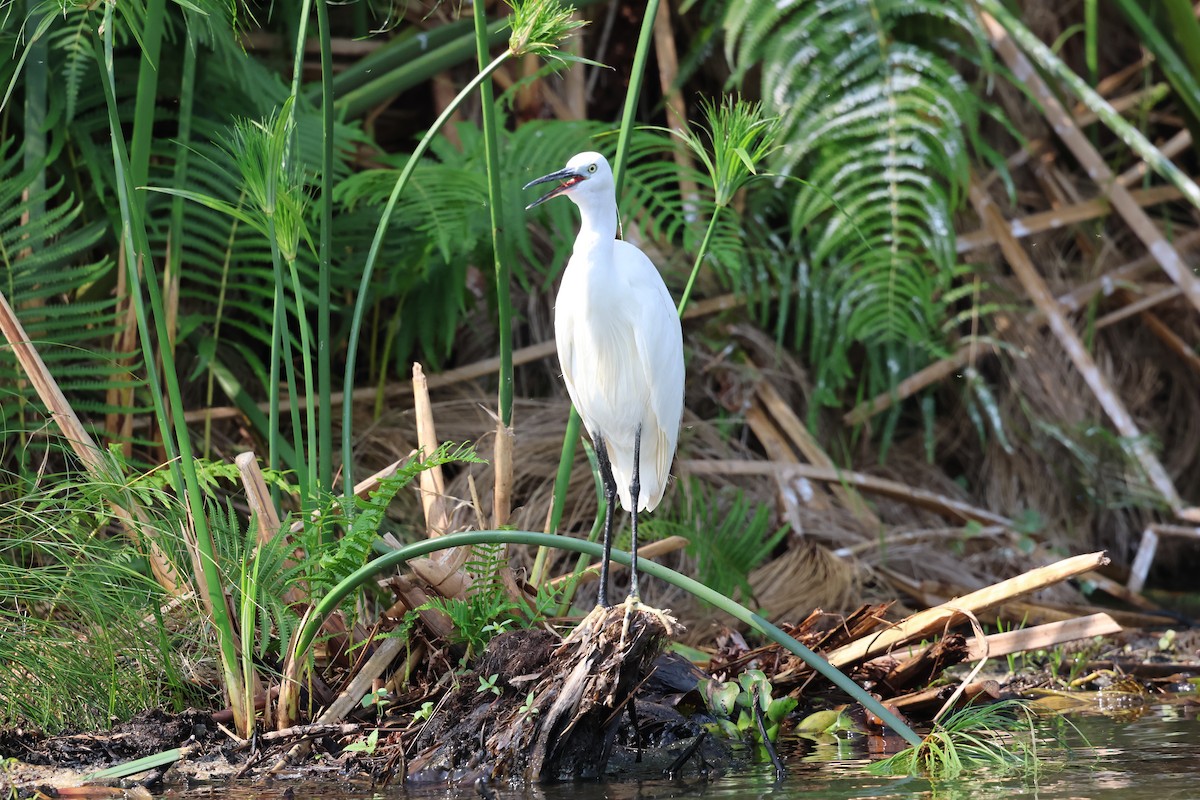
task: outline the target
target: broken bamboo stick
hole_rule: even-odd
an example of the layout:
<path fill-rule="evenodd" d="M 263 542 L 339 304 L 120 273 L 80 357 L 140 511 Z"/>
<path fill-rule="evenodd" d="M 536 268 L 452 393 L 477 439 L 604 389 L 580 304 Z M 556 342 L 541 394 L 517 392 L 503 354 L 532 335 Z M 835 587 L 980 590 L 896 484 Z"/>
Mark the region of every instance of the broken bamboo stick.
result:
<path fill-rule="evenodd" d="M 842 668 L 886 652 L 909 641 L 937 633 L 965 619 L 965 612 L 976 614 L 1005 601 L 1053 585 L 1077 575 L 1107 564 L 1109 560 L 1103 551 L 1071 557 L 1030 571 L 915 614 L 876 634 L 869 635 L 827 654 L 827 660 L 835 667 Z"/>
<path fill-rule="evenodd" d="M 967 640 L 967 661 L 976 661 L 986 657 L 998 657 L 1031 650 L 1053 647 L 1066 642 L 1098 636 L 1109 635 L 1124 630 L 1108 613 L 1097 613 L 1088 616 L 1021 629 L 992 634 L 981 640 L 975 636 Z"/>

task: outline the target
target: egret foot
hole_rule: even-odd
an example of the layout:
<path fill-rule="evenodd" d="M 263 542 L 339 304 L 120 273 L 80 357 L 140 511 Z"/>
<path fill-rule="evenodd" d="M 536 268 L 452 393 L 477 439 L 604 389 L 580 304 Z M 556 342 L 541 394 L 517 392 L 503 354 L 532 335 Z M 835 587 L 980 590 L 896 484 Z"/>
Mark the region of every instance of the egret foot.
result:
<path fill-rule="evenodd" d="M 669 609 L 664 610 L 642 605 L 638 596 L 630 594 L 624 603 L 624 613 L 622 623 L 620 639 L 621 646 L 624 647 L 628 637 L 631 622 L 637 612 L 647 614 L 657 619 L 662 629 L 669 632 L 682 631 L 683 628 L 671 614 Z"/>

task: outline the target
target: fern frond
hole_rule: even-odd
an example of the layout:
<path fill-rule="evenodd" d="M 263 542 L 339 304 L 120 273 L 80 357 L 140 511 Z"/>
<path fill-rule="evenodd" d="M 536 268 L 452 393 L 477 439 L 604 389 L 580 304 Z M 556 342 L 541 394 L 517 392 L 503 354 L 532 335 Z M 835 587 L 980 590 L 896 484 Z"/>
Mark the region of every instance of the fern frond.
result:
<path fill-rule="evenodd" d="M 739 0 L 726 13 L 727 53 L 741 78 L 754 66 L 761 66 L 764 104 L 780 118 L 779 145 L 773 161 L 776 172 L 797 178 L 777 188 L 790 199 L 790 246 L 770 267 L 792 273 L 785 282 L 800 289 L 792 323 L 797 346 L 805 341 L 817 374 L 819 402 L 832 403 L 856 373 L 875 374 L 885 383 L 865 388 L 872 393 L 883 391 L 902 377 L 890 368 L 898 363 L 917 364 L 945 353 L 945 320 L 957 310 L 944 298 L 958 276 L 952 215 L 964 196 L 968 173 L 968 132 L 981 112 L 965 82 L 929 42 L 966 37 L 987 57 L 984 36 L 964 2 L 835 0 L 764 3 Z M 936 30 L 927 42 L 904 41 L 897 31 L 902 22 L 917 17 Z M 869 359 L 890 365 L 881 371 L 851 369 L 847 354 L 852 345 L 865 346 Z"/>

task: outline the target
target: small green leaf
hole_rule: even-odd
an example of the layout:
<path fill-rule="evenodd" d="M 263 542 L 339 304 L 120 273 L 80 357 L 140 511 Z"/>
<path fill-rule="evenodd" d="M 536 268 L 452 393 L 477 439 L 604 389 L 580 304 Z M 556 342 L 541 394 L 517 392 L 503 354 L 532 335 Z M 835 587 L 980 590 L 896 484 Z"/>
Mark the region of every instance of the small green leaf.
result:
<path fill-rule="evenodd" d="M 797 706 L 798 702 L 794 697 L 787 696 L 771 700 L 765 712 L 767 718 L 774 722 L 778 723 Z"/>
<path fill-rule="evenodd" d="M 810 714 L 800 721 L 796 727 L 796 732 L 807 733 L 824 733 L 834 729 L 839 725 L 843 712 L 839 708 L 822 710 Z"/>

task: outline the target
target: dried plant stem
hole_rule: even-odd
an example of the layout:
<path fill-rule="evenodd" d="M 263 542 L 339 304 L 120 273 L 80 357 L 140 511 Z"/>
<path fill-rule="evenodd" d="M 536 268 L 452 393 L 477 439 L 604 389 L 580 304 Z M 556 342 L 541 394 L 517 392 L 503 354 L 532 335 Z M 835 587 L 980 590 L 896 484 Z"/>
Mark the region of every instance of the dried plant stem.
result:
<path fill-rule="evenodd" d="M 956 520 L 967 521 L 973 520 L 984 524 L 1011 527 L 1012 522 L 1007 518 L 948 497 L 893 481 L 852 471 L 795 463 L 774 461 L 698 460 L 683 459 L 676 462 L 680 474 L 729 476 L 736 475 L 764 475 L 791 474 L 808 479 L 838 483 L 905 502 L 914 506 L 930 510 Z"/>
<path fill-rule="evenodd" d="M 1182 509 L 1183 503 L 1167 471 L 1152 451 L 1131 416 L 1067 318 L 1033 263 L 1020 244 L 1011 235 L 1000 212 L 988 194 L 974 180 L 969 189 L 970 198 L 985 226 L 999 242 L 1006 259 L 1035 306 L 1045 316 L 1048 325 L 1120 434 L 1126 441 L 1125 445 L 1141 465 L 1147 477 L 1168 506 L 1175 510 Z"/>
<path fill-rule="evenodd" d="M 967 660 L 972 661 L 990 657 L 995 658 L 1026 651 L 1052 647 L 1070 641 L 1117 633 L 1124 629 L 1107 613 L 1097 613 L 1061 622 L 1055 622 L 1017 630 L 1012 630 L 989 635 L 981 639 L 977 637 L 967 640 L 968 653 Z"/>
<path fill-rule="evenodd" d="M 1105 189 L 1112 204 L 1147 247 L 1163 269 L 1180 288 L 1194 306 L 1200 310 L 1200 282 L 1126 188 L 1119 183 L 1103 158 L 1075 123 L 1055 95 L 1041 78 L 1010 36 L 1010 31 L 1016 36 L 1018 26 L 1009 25 L 1009 32 L 989 14 L 983 14 L 982 18 L 994 47 L 1018 79 L 1024 82 L 1041 104 L 1048 121 L 1064 144 L 1069 148 L 1096 184 Z M 1185 197 L 1200 208 L 1200 190 L 1167 159 L 1134 130 L 1144 147 L 1135 148 L 1147 163 L 1174 183 Z M 1033 43 L 1023 40 L 1022 45 L 1030 49 Z M 1107 125 L 1114 122 L 1101 113 Z M 1096 100 L 1103 105 L 1103 100 L 1096 96 Z M 1153 152 L 1142 152 L 1146 148 Z"/>
<path fill-rule="evenodd" d="M 828 654 L 827 659 L 831 665 L 841 668 L 889 651 L 896 646 L 944 630 L 947 626 L 965 618 L 965 612 L 978 614 L 1002 602 L 1058 583 L 1108 563 L 1106 553 L 1098 552 L 1076 556 L 1032 570 L 1015 577 L 962 596 L 947 603 L 917 613 L 881 632 L 863 637 Z"/>
<path fill-rule="evenodd" d="M 1010 234 L 1019 239 L 1074 224 L 1106 216 L 1112 211 L 1113 205 L 1106 198 L 1096 198 L 1082 202 L 1025 216 L 1008 222 Z M 1174 186 L 1161 186 L 1146 189 L 1134 190 L 1129 193 L 1139 207 L 1151 206 L 1180 199 L 1183 195 Z M 985 228 L 958 236 L 956 244 L 957 251 L 962 254 L 997 243 Z"/>
<path fill-rule="evenodd" d="M 886 392 L 857 405 L 843 416 L 843 421 L 848 425 L 862 424 L 875 415 L 929 386 L 955 374 L 975 359 L 992 352 L 995 348 L 989 343 L 973 342 L 960 348 L 953 354 L 924 368 L 900 382 L 894 391 Z M 1146 255 L 1081 285 L 1058 297 L 1057 301 L 1065 311 L 1073 312 L 1082 309 L 1097 295 L 1109 293 L 1119 284 L 1137 279 L 1154 269 L 1156 263 L 1152 255 Z M 1174 244 L 1180 252 L 1200 247 L 1200 230 L 1193 230 L 1179 237 Z M 1019 323 L 1026 326 L 1041 326 L 1047 323 L 1041 311 L 1032 311 Z M 1124 309 L 1097 320 L 1096 327 L 1111 324 L 1125 315 Z M 1178 286 L 1171 290 L 1178 295 Z M 1121 317 L 1109 319 L 1119 313 Z"/>
<path fill-rule="evenodd" d="M 20 365 L 67 442 L 95 482 L 106 485 L 111 483 L 100 448 L 88 433 L 35 348 L 4 294 L 0 291 L 0 329 Z M 135 541 L 146 549 L 154 577 L 168 594 L 176 598 L 192 590 L 185 580 L 177 571 L 168 557 L 154 541 L 140 537 L 139 528 L 151 529 L 144 512 L 132 497 L 127 495 L 124 505 L 113 504 L 114 513 Z"/>

